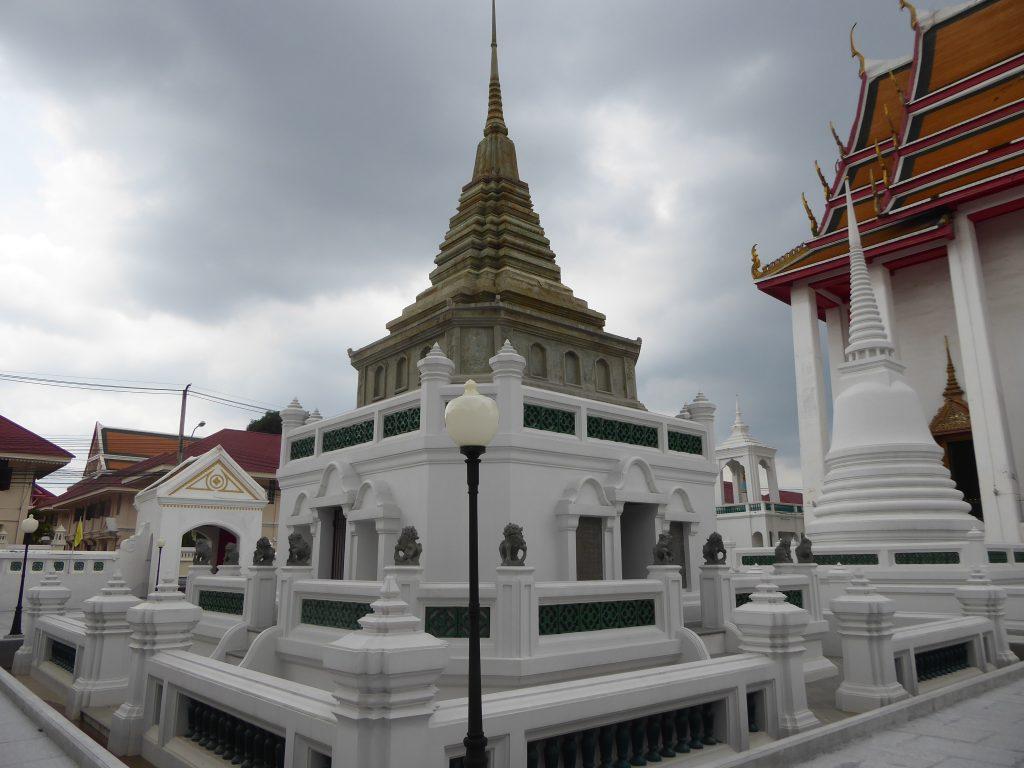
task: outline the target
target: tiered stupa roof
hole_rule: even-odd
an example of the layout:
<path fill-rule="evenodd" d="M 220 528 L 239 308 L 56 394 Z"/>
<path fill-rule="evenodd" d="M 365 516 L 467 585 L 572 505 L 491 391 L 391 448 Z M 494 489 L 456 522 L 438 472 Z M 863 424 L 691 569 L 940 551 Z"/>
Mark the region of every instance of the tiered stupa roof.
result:
<path fill-rule="evenodd" d="M 902 60 L 871 63 L 858 51 L 851 30 L 851 54 L 858 59 L 861 85 L 856 115 L 845 142 L 832 129 L 840 156 L 831 182 L 818 171 L 827 203 L 819 219 L 807 206 L 813 237 L 762 268 L 756 256 L 752 272 L 759 289 L 787 302 L 792 283 L 829 272 L 815 287 L 846 302 L 849 298 L 847 221 L 842 189 L 849 183 L 868 261 L 899 252 L 908 265 L 943 255 L 945 242 L 953 237 L 949 213 L 961 204 L 1024 183 L 1024 78 L 1019 77 L 1024 58 L 1024 4 L 1017 0 L 975 0 L 936 13 L 916 9 L 909 1 L 899 0 L 908 14 L 915 41 L 912 56 Z M 819 310 L 833 305 L 819 290 Z"/>

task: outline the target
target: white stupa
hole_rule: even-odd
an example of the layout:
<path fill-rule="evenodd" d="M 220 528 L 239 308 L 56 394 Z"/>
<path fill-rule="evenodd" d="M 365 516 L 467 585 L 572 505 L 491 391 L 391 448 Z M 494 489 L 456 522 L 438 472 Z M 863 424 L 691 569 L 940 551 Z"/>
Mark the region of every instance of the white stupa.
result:
<path fill-rule="evenodd" d="M 968 514 L 970 508 L 942 463 L 942 451 L 932 437 L 918 395 L 903 378 L 905 367 L 894 358 L 894 349 L 880 313 L 868 273 L 848 184 L 846 192 L 850 250 L 850 328 L 844 363 L 840 364 L 838 393 L 834 402 L 831 446 L 825 459 L 825 480 L 807 532 L 817 544 L 844 544 L 869 541 L 960 541 L 978 522 Z"/>

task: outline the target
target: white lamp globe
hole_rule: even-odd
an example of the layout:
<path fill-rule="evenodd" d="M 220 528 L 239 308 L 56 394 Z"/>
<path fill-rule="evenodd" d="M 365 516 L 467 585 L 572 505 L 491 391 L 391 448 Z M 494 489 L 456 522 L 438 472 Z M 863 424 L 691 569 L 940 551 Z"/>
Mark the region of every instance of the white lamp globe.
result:
<path fill-rule="evenodd" d="M 465 384 L 464 393 L 447 404 L 445 411 L 445 421 L 447 432 L 458 446 L 487 446 L 498 430 L 499 416 L 497 404 L 490 398 L 479 394 L 476 382 L 470 378 Z"/>
<path fill-rule="evenodd" d="M 166 543 L 164 538 L 159 538 L 156 543 L 158 548 L 162 549 L 165 545 Z"/>
<path fill-rule="evenodd" d="M 22 531 L 28 534 L 32 534 L 36 532 L 39 526 L 39 521 L 30 514 L 22 523 Z"/>

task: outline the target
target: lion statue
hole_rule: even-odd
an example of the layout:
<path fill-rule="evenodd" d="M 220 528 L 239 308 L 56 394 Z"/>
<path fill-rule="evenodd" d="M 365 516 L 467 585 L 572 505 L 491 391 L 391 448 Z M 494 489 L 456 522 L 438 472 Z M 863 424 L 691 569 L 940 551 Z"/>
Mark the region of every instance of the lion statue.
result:
<path fill-rule="evenodd" d="M 202 566 L 211 564 L 211 546 L 208 538 L 201 536 L 196 536 L 195 539 L 193 559 L 193 565 Z"/>
<path fill-rule="evenodd" d="M 423 547 L 418 540 L 418 532 L 414 526 L 406 526 L 403 529 L 395 545 L 394 552 L 394 564 L 397 566 L 418 566 Z"/>
<path fill-rule="evenodd" d="M 522 526 L 514 523 L 508 523 L 503 530 L 503 540 L 498 547 L 502 566 L 524 566 L 527 550 L 527 546 L 523 534 Z"/>
<path fill-rule="evenodd" d="M 774 563 L 778 564 L 793 563 L 791 549 L 791 539 L 787 537 L 782 537 L 779 541 L 775 548 L 774 557 Z"/>
<path fill-rule="evenodd" d="M 722 536 L 717 532 L 712 532 L 708 538 L 703 548 L 702 552 L 706 565 L 724 565 L 726 560 L 726 552 Z"/>
<path fill-rule="evenodd" d="M 668 565 L 673 563 L 674 555 L 672 550 L 673 536 L 671 533 L 661 533 L 656 544 L 653 549 L 654 564 L 659 565 Z"/>
<path fill-rule="evenodd" d="M 226 545 L 224 551 L 224 559 L 222 565 L 239 565 L 239 552 L 237 543 L 231 542 Z"/>
<path fill-rule="evenodd" d="M 257 541 L 252 563 L 255 566 L 273 566 L 276 557 L 276 553 L 275 549 L 267 537 L 262 537 Z"/>
<path fill-rule="evenodd" d="M 812 540 L 802 534 L 801 535 L 801 539 L 795 550 L 798 563 L 814 563 L 812 548 Z"/>
<path fill-rule="evenodd" d="M 294 530 L 288 537 L 289 552 L 286 565 L 293 566 L 306 566 L 310 564 L 311 560 L 311 547 L 302 534 Z"/>

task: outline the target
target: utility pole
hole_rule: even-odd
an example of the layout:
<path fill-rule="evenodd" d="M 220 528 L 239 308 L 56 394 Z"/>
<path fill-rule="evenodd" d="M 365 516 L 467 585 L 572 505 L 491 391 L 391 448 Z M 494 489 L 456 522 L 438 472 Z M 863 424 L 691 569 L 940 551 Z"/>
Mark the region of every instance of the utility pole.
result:
<path fill-rule="evenodd" d="M 180 415 L 178 442 L 177 463 L 179 464 L 183 461 L 184 455 L 184 430 L 186 414 L 187 395 L 192 383 L 188 383 L 184 388 L 182 392 L 181 408 Z"/>

